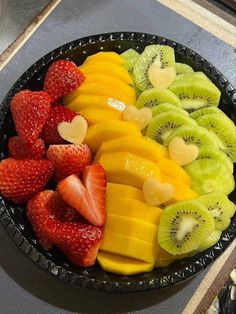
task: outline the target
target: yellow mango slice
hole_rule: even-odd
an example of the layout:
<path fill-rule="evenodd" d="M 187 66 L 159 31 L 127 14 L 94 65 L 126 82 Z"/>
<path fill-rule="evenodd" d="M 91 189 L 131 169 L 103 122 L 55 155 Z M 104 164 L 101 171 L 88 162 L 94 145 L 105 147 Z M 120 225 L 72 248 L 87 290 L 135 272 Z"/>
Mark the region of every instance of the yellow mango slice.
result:
<path fill-rule="evenodd" d="M 117 255 L 100 251 L 98 254 L 97 258 L 98 262 L 102 269 L 108 272 L 109 272 L 121 275 L 132 275 L 151 271 L 153 268 L 153 264 L 144 262 L 138 260 Z"/>
<path fill-rule="evenodd" d="M 82 72 L 84 73 L 85 77 L 90 73 L 97 73 L 97 72 L 114 76 L 120 79 L 124 82 L 128 84 L 133 84 L 133 81 L 126 68 L 124 67 L 108 61 L 97 61 L 97 62 L 93 64 L 89 63 L 79 67 Z"/>
<path fill-rule="evenodd" d="M 90 107 L 85 108 L 77 112 L 78 113 L 84 117 L 87 121 L 89 125 L 89 126 L 100 122 L 102 121 L 111 120 L 122 120 L 122 116 L 121 112 L 107 109 L 108 110 L 98 107 L 94 106 L 90 106 Z"/>
<path fill-rule="evenodd" d="M 137 137 L 141 137 L 142 135 L 138 127 L 134 124 L 129 122 L 116 120 L 109 120 L 109 121 L 97 123 L 89 127 L 85 138 L 84 143 L 88 145 L 92 152 L 95 153 L 104 141 L 105 141 L 121 137 L 125 135 L 129 135 L 129 134 L 133 135 Z"/>
<path fill-rule="evenodd" d="M 145 179 L 150 176 L 154 177 L 160 181 L 161 179 L 161 174 L 160 170 L 156 164 L 151 161 L 130 153 L 126 152 L 119 153 L 103 153 L 97 161 L 102 165 L 106 172 L 107 178 L 109 182 L 125 184 L 133 186 L 142 189 Z"/>
<path fill-rule="evenodd" d="M 157 164 L 163 174 L 178 180 L 190 187 L 191 185 L 191 178 L 183 168 L 173 160 L 165 158 L 161 158 L 163 159 L 158 160 Z"/>
<path fill-rule="evenodd" d="M 165 150 L 163 146 L 154 141 L 150 141 L 143 137 L 138 138 L 131 135 L 127 135 L 129 136 L 122 137 L 118 139 L 103 142 L 96 156 L 96 160 L 98 160 L 100 156 L 104 153 L 113 152 L 113 153 L 118 152 L 129 152 L 136 155 L 147 159 L 151 161 L 156 162 L 165 156 Z"/>
<path fill-rule="evenodd" d="M 149 242 L 144 241 L 134 238 L 117 233 L 110 231 L 105 231 L 103 239 L 100 246 L 100 250 L 111 253 L 120 255 L 126 257 L 134 258 L 135 259 L 154 264 L 155 258 L 155 245 Z"/>
<path fill-rule="evenodd" d="M 143 191 L 134 187 L 127 185 L 112 183 L 108 182 L 107 185 L 106 189 L 106 193 L 107 197 L 118 197 L 127 198 L 139 200 L 144 202 L 145 201 L 144 198 Z"/>
<path fill-rule="evenodd" d="M 125 60 L 118 54 L 112 51 L 107 51 L 109 52 L 99 52 L 88 57 L 87 58 L 83 64 L 84 65 L 90 63 L 96 64 L 97 61 L 108 61 L 114 63 L 118 65 L 123 65 L 125 64 Z"/>
<path fill-rule="evenodd" d="M 107 221 L 105 227 L 105 232 L 109 231 L 121 234 L 127 236 L 145 241 L 152 243 L 155 243 L 157 240 L 157 226 L 154 224 L 148 222 L 144 222 L 140 220 L 134 218 L 121 216 L 111 215 L 113 214 L 107 214 Z"/>
<path fill-rule="evenodd" d="M 160 247 L 156 255 L 155 263 L 155 267 L 165 267 L 177 260 L 181 258 L 177 256 L 179 255 L 175 255 L 175 256 L 169 253 Z"/>
<path fill-rule="evenodd" d="M 166 203 L 167 204 L 169 204 L 185 200 L 197 198 L 196 197 L 199 195 L 191 189 L 186 185 L 180 181 L 172 177 L 162 175 L 162 182 L 165 183 L 169 183 L 173 185 L 174 189 L 174 194 L 171 200 Z"/>
<path fill-rule="evenodd" d="M 135 199 L 122 198 L 124 197 L 122 195 L 118 197 L 111 196 L 109 195 L 106 199 L 106 208 L 107 214 L 108 214 L 133 218 L 141 221 L 151 223 L 157 225 L 159 224 L 161 215 L 162 213 L 162 209 L 158 208 L 159 207 L 150 206 L 143 202 Z"/>

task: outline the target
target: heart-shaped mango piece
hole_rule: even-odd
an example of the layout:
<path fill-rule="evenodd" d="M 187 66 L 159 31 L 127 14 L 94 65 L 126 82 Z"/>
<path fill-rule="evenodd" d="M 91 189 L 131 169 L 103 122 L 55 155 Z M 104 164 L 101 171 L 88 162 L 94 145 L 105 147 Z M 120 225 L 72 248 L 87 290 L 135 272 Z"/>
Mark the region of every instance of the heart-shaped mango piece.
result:
<path fill-rule="evenodd" d="M 168 183 L 162 183 L 159 181 L 154 177 L 148 177 L 145 181 L 143 187 L 143 191 L 145 200 L 147 204 L 153 206 L 157 206 L 166 202 L 172 198 L 174 191 L 174 189 L 172 185 Z"/>
<path fill-rule="evenodd" d="M 127 105 L 124 111 L 123 112 L 123 119 L 126 121 L 132 122 L 138 125 L 138 126 L 141 130 L 145 128 L 148 125 L 152 118 L 152 112 L 150 108 L 144 107 L 140 109 L 132 105 Z"/>
<path fill-rule="evenodd" d="M 192 162 L 192 161 L 196 160 L 198 156 L 199 150 L 198 146 L 197 146 L 193 144 L 186 144 L 183 138 L 179 137 L 174 137 L 169 144 L 168 149 L 169 157 L 173 160 L 175 160 L 178 164 L 182 166 Z"/>
<path fill-rule="evenodd" d="M 58 126 L 58 132 L 61 137 L 65 140 L 76 145 L 83 143 L 85 137 L 87 133 L 88 125 L 88 124 L 84 117 L 80 115 L 76 115 L 71 122 L 61 122 Z"/>

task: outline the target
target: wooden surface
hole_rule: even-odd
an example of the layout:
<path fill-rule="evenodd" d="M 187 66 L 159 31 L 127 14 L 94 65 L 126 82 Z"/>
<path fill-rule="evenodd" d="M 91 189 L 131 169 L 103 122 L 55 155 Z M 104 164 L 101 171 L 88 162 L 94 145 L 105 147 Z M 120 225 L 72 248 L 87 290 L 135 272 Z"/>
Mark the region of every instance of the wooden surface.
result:
<path fill-rule="evenodd" d="M 193 1 L 189 0 L 157 0 L 157 1 L 171 9 L 181 15 L 188 19 L 197 25 L 211 33 L 227 43 L 236 48 L 236 26 L 229 23 L 222 18 L 218 16 L 206 9 L 199 5 Z"/>

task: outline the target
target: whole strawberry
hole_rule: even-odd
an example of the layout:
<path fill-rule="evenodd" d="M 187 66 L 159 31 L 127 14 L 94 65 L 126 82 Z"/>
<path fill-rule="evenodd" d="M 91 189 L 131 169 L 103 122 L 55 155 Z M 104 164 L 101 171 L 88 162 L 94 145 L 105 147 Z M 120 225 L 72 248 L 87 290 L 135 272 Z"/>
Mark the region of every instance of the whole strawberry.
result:
<path fill-rule="evenodd" d="M 48 160 L 19 160 L 11 158 L 0 161 L 0 193 L 7 199 L 16 203 L 21 204 L 25 203 L 40 191 L 44 189 L 49 180 L 52 175 L 53 171 L 53 164 Z"/>
<path fill-rule="evenodd" d="M 9 156 L 16 159 L 43 159 L 44 156 L 46 152 L 46 151 L 43 139 L 36 139 L 34 143 L 31 143 L 27 142 L 18 136 L 15 136 L 10 138 L 8 142 L 8 146 Z"/>
<path fill-rule="evenodd" d="M 92 158 L 90 150 L 86 144 L 75 145 L 73 144 L 66 145 L 50 145 L 46 154 L 48 159 L 53 162 L 55 171 L 54 172 L 55 177 L 57 181 L 59 181 L 71 175 L 71 174 L 75 174 L 79 175 L 84 169 L 87 166 L 92 163 Z"/>
<path fill-rule="evenodd" d="M 64 139 L 62 139 L 58 132 L 57 128 L 60 123 L 63 122 L 71 122 L 76 115 L 76 114 L 69 109 L 64 106 L 60 105 L 55 105 L 50 108 L 50 111 L 41 134 L 41 136 L 47 144 L 62 144 L 66 142 Z"/>
<path fill-rule="evenodd" d="M 53 103 L 70 92 L 79 87 L 84 80 L 84 76 L 82 72 L 78 69 L 74 62 L 69 61 L 65 60 L 59 60 L 52 63 L 49 68 L 46 75 L 44 83 L 44 89 L 51 97 Z"/>
<path fill-rule="evenodd" d="M 49 113 L 50 108 L 51 100 L 50 96 L 46 93 L 42 91 L 37 92 L 33 92 L 28 90 L 24 90 L 16 94 L 13 98 L 10 107 L 15 125 L 16 130 L 19 136 L 26 141 L 33 143 L 39 136 L 41 132 Z"/>
<path fill-rule="evenodd" d="M 50 190 L 46 190 L 39 193 L 28 202 L 27 209 L 27 216 L 31 224 L 36 235 L 37 239 L 41 245 L 45 250 L 49 250 L 53 247 L 53 243 L 50 238 L 51 231 L 55 229 L 57 221 L 61 220 L 66 210 L 66 205 L 61 198 L 58 193 Z"/>

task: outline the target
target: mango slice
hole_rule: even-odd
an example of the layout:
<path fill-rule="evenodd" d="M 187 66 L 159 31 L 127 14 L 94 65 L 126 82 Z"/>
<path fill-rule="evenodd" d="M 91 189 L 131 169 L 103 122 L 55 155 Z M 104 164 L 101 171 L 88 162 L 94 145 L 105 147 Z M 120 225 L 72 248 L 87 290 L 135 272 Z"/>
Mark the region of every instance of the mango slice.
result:
<path fill-rule="evenodd" d="M 121 216 L 111 215 L 113 214 L 107 214 L 107 221 L 105 227 L 105 232 L 108 231 L 118 233 L 127 236 L 145 241 L 152 243 L 155 243 L 157 238 L 157 226 L 154 224 L 148 222 L 144 222 L 140 220 L 134 218 Z"/>
<path fill-rule="evenodd" d="M 141 221 L 151 223 L 157 225 L 159 224 L 161 215 L 162 213 L 162 209 L 158 208 L 159 207 L 150 206 L 143 202 L 138 200 L 133 199 L 123 198 L 122 196 L 116 197 L 108 195 L 106 199 L 106 208 L 107 214 L 108 214 L 133 218 Z"/>
<path fill-rule="evenodd" d="M 102 269 L 108 272 L 109 272 L 121 275 L 132 275 L 144 272 L 148 272 L 152 270 L 153 269 L 153 265 L 152 263 L 148 263 L 133 259 L 129 258 L 100 251 L 98 254 L 97 258 L 98 262 Z"/>
<path fill-rule="evenodd" d="M 139 260 L 153 264 L 155 260 L 155 245 L 148 242 L 144 241 L 117 233 L 110 231 L 105 231 L 103 239 L 100 246 L 100 250 L 111 253 L 121 255 L 121 256 L 133 258 Z"/>
<path fill-rule="evenodd" d="M 87 121 L 89 125 L 89 126 L 100 122 L 102 121 L 113 120 L 122 120 L 122 116 L 121 112 L 107 109 L 108 110 L 98 107 L 94 106 L 90 106 L 79 111 L 78 113 L 84 117 Z"/>
<path fill-rule="evenodd" d="M 104 141 L 105 141 L 121 137 L 125 135 L 133 135 L 137 137 L 141 137 L 142 135 L 138 127 L 134 124 L 129 122 L 116 120 L 109 120 L 109 121 L 97 123 L 89 127 L 88 130 L 84 143 L 88 145 L 92 152 L 95 153 Z"/>
<path fill-rule="evenodd" d="M 99 150 L 96 155 L 95 159 L 98 160 L 103 153 L 114 152 L 112 153 L 121 152 L 129 152 L 136 155 L 140 157 L 146 158 L 146 159 L 151 161 L 156 162 L 162 158 L 165 157 L 165 150 L 162 145 L 161 145 L 154 141 L 150 141 L 143 137 L 138 138 L 131 135 L 127 135 L 129 136 L 121 137 L 118 139 L 111 140 L 109 141 L 103 142 Z"/>
<path fill-rule="evenodd" d="M 156 164 L 151 161 L 130 153 L 126 152 L 119 153 L 103 153 L 97 161 L 102 165 L 106 172 L 107 178 L 109 182 L 125 184 L 133 186 L 142 189 L 145 179 L 150 176 L 154 177 L 160 181 L 161 181 L 161 174 L 160 170 Z M 85 143 L 89 144 L 85 140 Z"/>
<path fill-rule="evenodd" d="M 118 54 L 112 51 L 107 51 L 109 52 L 99 52 L 88 57 L 87 58 L 83 64 L 84 65 L 89 63 L 93 63 L 94 64 L 98 61 L 108 61 L 114 63 L 118 65 L 123 65 L 125 64 L 125 60 Z"/>
<path fill-rule="evenodd" d="M 112 183 L 108 183 L 106 189 L 106 193 L 107 197 L 117 197 L 128 198 L 137 200 L 145 202 L 144 198 L 143 191 L 134 187 L 127 185 Z"/>

